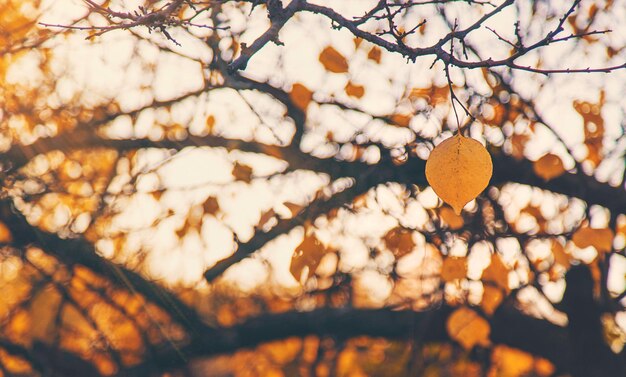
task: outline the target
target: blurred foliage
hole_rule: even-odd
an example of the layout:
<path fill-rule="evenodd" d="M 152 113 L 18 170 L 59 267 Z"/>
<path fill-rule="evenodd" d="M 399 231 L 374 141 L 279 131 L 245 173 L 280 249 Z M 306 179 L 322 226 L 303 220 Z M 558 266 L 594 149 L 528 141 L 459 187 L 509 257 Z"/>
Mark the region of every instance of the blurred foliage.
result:
<path fill-rule="evenodd" d="M 265 2 L 233 1 L 182 1 L 168 28 L 115 30 L 84 40 L 99 27 L 124 20 L 66 1 L 1 1 L 0 6 L 0 145 L 2 176 L 0 219 L 0 376 L 135 375 L 188 376 L 547 376 L 577 374 L 541 354 L 535 355 L 493 339 L 499 312 L 513 308 L 545 324 L 567 327 L 573 311 L 585 306 L 600 327 L 601 346 L 624 355 L 626 286 L 625 141 L 623 76 L 535 76 L 507 69 L 453 70 L 451 77 L 431 58 L 407 64 L 402 56 L 345 31 L 334 31 L 328 20 L 306 13 L 294 15 L 280 35 L 283 46 L 268 45 L 253 56 L 244 72 L 230 72 L 227 64 L 242 53 L 269 24 Z M 484 145 L 494 161 L 494 176 L 486 190 L 458 212 L 440 200 L 425 179 L 424 164 L 432 149 L 457 131 L 453 94 L 477 117 L 461 131 Z M 313 323 L 302 333 L 255 339 L 264 327 L 244 327 L 279 314 L 304 313 L 327 309 L 365 313 L 378 310 L 441 315 L 440 334 L 428 338 L 429 325 L 387 339 L 363 330 L 363 334 L 329 335 L 322 330 L 328 323 Z M 394 32 L 411 31 L 398 41 L 410 44 L 438 40 L 455 17 L 480 17 L 490 6 L 473 1 L 396 8 Z M 625 60 L 623 35 L 585 35 L 551 56 L 549 47 L 531 56 L 540 67 L 550 67 L 555 61 L 612 63 Z M 543 22 L 558 20 L 566 1 L 515 3 L 517 29 L 506 15 L 502 22 L 528 40 L 544 34 Z M 588 1 L 566 20 L 568 34 L 620 27 L 620 1 Z M 589 305 L 564 301 L 567 272 L 586 265 L 592 277 Z M 500 52 L 489 35 L 465 40 L 462 52 L 474 57 Z M 336 8 L 358 21 L 363 4 L 347 1 Z M 127 12 L 140 11 L 120 1 L 105 1 L 101 7 Z M 362 22 L 366 30 L 385 31 L 387 17 Z M 143 11 L 164 9 L 168 2 L 144 1 Z M 86 30 L 44 27 L 39 22 L 73 26 Z"/>

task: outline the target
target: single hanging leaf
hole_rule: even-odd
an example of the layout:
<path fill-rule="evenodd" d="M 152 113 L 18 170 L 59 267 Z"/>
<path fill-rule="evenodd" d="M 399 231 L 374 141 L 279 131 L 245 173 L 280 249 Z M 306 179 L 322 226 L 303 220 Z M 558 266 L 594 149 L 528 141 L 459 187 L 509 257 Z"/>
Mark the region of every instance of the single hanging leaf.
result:
<path fill-rule="evenodd" d="M 319 60 L 327 71 L 335 73 L 344 73 L 348 72 L 348 63 L 345 57 L 335 49 L 331 46 L 327 46 L 319 55 Z"/>
<path fill-rule="evenodd" d="M 427 161 L 425 171 L 427 180 L 437 195 L 452 207 L 457 215 L 461 213 L 464 206 L 479 195 L 487 186 L 492 175 L 493 167 L 491 157 L 483 145 L 477 141 L 458 134 L 440 143 L 431 153 Z"/>

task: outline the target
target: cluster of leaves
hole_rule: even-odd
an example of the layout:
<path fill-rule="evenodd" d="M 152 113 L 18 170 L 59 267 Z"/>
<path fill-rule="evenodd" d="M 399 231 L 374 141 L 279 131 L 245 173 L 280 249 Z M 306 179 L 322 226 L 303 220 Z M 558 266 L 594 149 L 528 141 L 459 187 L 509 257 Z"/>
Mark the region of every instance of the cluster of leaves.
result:
<path fill-rule="evenodd" d="M 546 94 L 563 84 L 558 77 L 530 78 L 522 72 L 556 73 L 566 69 L 551 67 L 547 45 L 571 43 L 570 61 L 598 58 L 612 71 L 623 67 L 624 50 L 604 30 L 616 23 L 616 1 L 565 2 L 459 2 L 379 1 L 367 9 L 362 3 L 317 5 L 307 1 L 172 1 L 146 1 L 141 8 L 125 10 L 121 1 L 87 2 L 89 7 L 50 22 L 56 8 L 42 9 L 39 1 L 8 1 L 0 5 L 0 52 L 0 141 L 3 182 L 0 200 L 0 375 L 212 375 L 469 376 L 620 375 L 626 340 L 623 329 L 625 244 L 624 127 L 614 115 L 626 111 L 611 86 L 558 101 L 580 123 L 578 140 L 567 137 L 577 127 L 549 114 Z M 509 10 L 517 15 L 509 30 L 488 30 L 488 23 Z M 497 59 L 498 50 L 484 50 L 491 42 L 503 45 L 510 55 Z M 567 287 L 592 286 L 578 296 Z M 536 59 L 536 66 L 521 65 L 521 58 Z M 76 29 L 91 31 L 87 43 Z"/>

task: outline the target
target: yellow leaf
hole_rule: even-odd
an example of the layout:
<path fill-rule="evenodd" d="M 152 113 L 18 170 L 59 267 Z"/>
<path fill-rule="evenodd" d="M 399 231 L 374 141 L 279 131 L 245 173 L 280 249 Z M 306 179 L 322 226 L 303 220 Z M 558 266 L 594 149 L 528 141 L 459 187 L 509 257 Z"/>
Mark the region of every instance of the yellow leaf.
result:
<path fill-rule="evenodd" d="M 313 273 L 319 264 L 323 256 L 326 252 L 326 248 L 321 243 L 314 234 L 305 234 L 303 241 L 297 246 L 291 260 L 290 268 L 290 272 L 297 281 L 301 282 L 303 278 L 305 279 Z M 307 275 L 303 275 L 304 269 L 306 266 L 308 269 Z"/>
<path fill-rule="evenodd" d="M 553 154 L 546 154 L 538 160 L 534 162 L 533 167 L 534 172 L 540 177 L 547 181 L 548 181 L 561 175 L 565 172 L 565 169 L 563 163 L 559 157 Z"/>
<path fill-rule="evenodd" d="M 490 285 L 485 285 L 484 288 L 481 304 L 480 306 L 487 315 L 491 316 L 499 306 L 503 299 L 504 295 L 502 289 L 494 287 Z"/>
<path fill-rule="evenodd" d="M 327 71 L 335 73 L 344 73 L 348 72 L 348 63 L 345 57 L 331 46 L 327 46 L 319 55 L 319 60 Z"/>
<path fill-rule="evenodd" d="M 489 345 L 490 327 L 488 322 L 474 311 L 466 307 L 461 307 L 453 312 L 447 319 L 446 327 L 450 338 L 459 343 L 464 349 L 468 350 L 472 349 L 475 345 L 480 345 L 485 346 Z"/>
<path fill-rule="evenodd" d="M 447 257 L 443 262 L 441 277 L 444 281 L 449 282 L 458 279 L 462 279 L 466 277 L 467 271 L 467 257 Z"/>
<path fill-rule="evenodd" d="M 509 291 L 508 280 L 508 276 L 509 272 L 508 268 L 504 265 L 497 253 L 492 255 L 490 265 L 483 271 L 481 279 L 484 282 L 492 283 L 508 292 Z"/>
<path fill-rule="evenodd" d="M 378 64 L 380 64 L 381 60 L 381 50 L 377 46 L 373 46 L 368 53 L 368 59 L 375 61 Z"/>
<path fill-rule="evenodd" d="M 298 108 L 303 111 L 305 111 L 312 99 L 312 93 L 304 84 L 296 83 L 292 85 L 292 89 L 289 95 L 291 100 L 294 104 Z"/>
<path fill-rule="evenodd" d="M 456 214 L 460 214 L 464 206 L 479 195 L 487 186 L 492 175 L 493 167 L 491 157 L 482 144 L 475 140 L 458 134 L 440 143 L 431 153 L 426 164 L 426 176 L 429 183 L 437 195 L 445 202 L 451 205 Z"/>
<path fill-rule="evenodd" d="M 611 251 L 614 234 L 612 230 L 607 228 L 597 229 L 586 227 L 582 227 L 576 231 L 572 237 L 574 244 L 580 248 L 585 248 L 591 246 L 595 247 L 599 253 Z"/>
<path fill-rule="evenodd" d="M 450 207 L 446 206 L 441 208 L 439 214 L 442 220 L 448 225 L 450 229 L 454 230 L 458 230 L 464 226 L 464 221 L 463 216 L 457 215 Z"/>
<path fill-rule="evenodd" d="M 359 98 L 363 97 L 364 93 L 365 93 L 365 89 L 363 86 L 354 84 L 350 81 L 346 84 L 345 90 L 346 94 L 352 97 Z"/>
<path fill-rule="evenodd" d="M 413 238 L 413 233 L 409 230 L 397 227 L 390 230 L 384 237 L 384 241 L 387 248 L 398 258 L 399 258 L 409 253 L 414 249 L 415 245 Z"/>

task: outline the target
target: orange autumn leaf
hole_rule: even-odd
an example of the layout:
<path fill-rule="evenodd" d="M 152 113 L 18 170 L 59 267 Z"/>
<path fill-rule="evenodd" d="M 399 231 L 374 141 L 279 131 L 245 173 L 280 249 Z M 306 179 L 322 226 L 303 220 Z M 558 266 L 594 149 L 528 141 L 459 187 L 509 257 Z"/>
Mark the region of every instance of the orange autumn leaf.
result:
<path fill-rule="evenodd" d="M 209 115 L 206 119 L 206 130 L 208 134 L 214 133 L 213 132 L 215 124 L 215 118 L 213 115 Z"/>
<path fill-rule="evenodd" d="M 467 271 L 467 257 L 447 257 L 443 262 L 441 274 L 441 278 L 446 282 L 450 282 L 458 279 L 462 279 L 466 277 Z"/>
<path fill-rule="evenodd" d="M 408 127 L 412 118 L 412 115 L 408 114 L 395 114 L 391 115 L 390 119 L 392 123 L 398 126 L 404 127 Z"/>
<path fill-rule="evenodd" d="M 491 258 L 491 261 L 489 265 L 483 272 L 481 278 L 482 282 L 491 283 L 507 291 L 509 291 L 508 279 L 509 269 L 506 267 L 497 253 L 494 253 Z"/>
<path fill-rule="evenodd" d="M 288 208 L 291 213 L 291 217 L 295 217 L 299 212 L 303 210 L 304 206 L 302 205 L 290 202 L 287 202 L 283 204 L 283 205 Z"/>
<path fill-rule="evenodd" d="M 458 134 L 440 143 L 431 153 L 426 164 L 426 178 L 437 195 L 452 207 L 457 215 L 461 213 L 464 206 L 479 195 L 487 186 L 491 177 L 493 168 L 491 157 L 483 145 L 477 141 Z"/>
<path fill-rule="evenodd" d="M 530 138 L 528 135 L 520 134 L 515 134 L 510 139 L 512 148 L 511 155 L 516 159 L 521 161 L 524 157 L 524 152 L 526 144 Z"/>
<path fill-rule="evenodd" d="M 398 258 L 399 258 L 411 252 L 415 248 L 415 243 L 413 239 L 413 235 L 412 231 L 399 227 L 397 227 L 390 230 L 384 237 L 384 241 L 387 248 Z"/>
<path fill-rule="evenodd" d="M 294 104 L 298 108 L 303 111 L 305 111 L 312 99 L 312 93 L 305 85 L 298 83 L 293 84 L 291 92 L 289 94 L 291 100 Z"/>
<path fill-rule="evenodd" d="M 232 171 L 232 175 L 234 176 L 235 180 L 242 181 L 248 183 L 250 183 L 252 178 L 252 168 L 246 165 L 235 163 L 235 164 Z"/>
<path fill-rule="evenodd" d="M 2 222 L 0 222 L 0 243 L 8 243 L 12 242 L 13 238 L 11 232 L 7 226 Z"/>
<path fill-rule="evenodd" d="M 453 209 L 447 206 L 443 206 L 440 210 L 439 214 L 442 220 L 448 225 L 451 230 L 458 230 L 464 226 L 464 220 L 462 216 L 456 214 Z"/>
<path fill-rule="evenodd" d="M 319 55 L 319 60 L 327 71 L 335 73 L 344 73 L 348 72 L 348 63 L 345 57 L 335 49 L 331 46 L 327 46 Z"/>
<path fill-rule="evenodd" d="M 572 258 L 569 254 L 565 252 L 563 245 L 559 241 L 553 240 L 551 244 L 551 248 L 555 264 L 561 265 L 562 267 L 569 268 Z"/>
<path fill-rule="evenodd" d="M 533 163 L 533 169 L 535 173 L 540 177 L 546 181 L 548 181 L 561 175 L 565 172 L 565 169 L 562 160 L 557 156 L 553 154 L 546 154 L 538 160 Z"/>
<path fill-rule="evenodd" d="M 262 213 L 258 222 L 258 227 L 263 228 L 264 228 L 266 224 L 276 216 L 276 213 L 273 208 L 270 209 Z"/>
<path fill-rule="evenodd" d="M 527 376 L 534 371 L 534 358 L 532 355 L 522 351 L 502 345 L 496 345 L 492 353 L 492 363 L 491 370 L 496 376 L 517 377 Z"/>
<path fill-rule="evenodd" d="M 303 241 L 297 246 L 292 257 L 290 267 L 290 272 L 295 279 L 300 282 L 313 274 L 327 250 L 317 238 L 314 234 L 305 234 Z M 307 274 L 303 275 L 305 271 L 307 267 Z"/>
<path fill-rule="evenodd" d="M 487 315 L 491 316 L 500 305 L 504 297 L 504 291 L 500 288 L 494 287 L 490 285 L 485 285 L 482 298 L 480 305 L 483 310 Z"/>
<path fill-rule="evenodd" d="M 220 211 L 220 207 L 217 198 L 209 196 L 204 202 L 202 206 L 203 206 L 204 213 L 212 215 L 214 215 Z"/>
<path fill-rule="evenodd" d="M 368 59 L 373 61 L 377 63 L 378 64 L 380 64 L 381 60 L 381 49 L 376 46 L 373 46 L 368 53 Z"/>
<path fill-rule="evenodd" d="M 352 96 L 350 97 L 361 98 L 365 93 L 365 89 L 363 86 L 354 84 L 350 81 L 349 81 L 344 89 L 347 95 Z"/>
<path fill-rule="evenodd" d="M 607 228 L 599 229 L 583 227 L 576 231 L 572 237 L 574 244 L 580 248 L 585 248 L 591 246 L 595 247 L 599 253 L 608 252 L 612 249 L 612 245 L 614 234 L 612 230 Z"/>
<path fill-rule="evenodd" d="M 489 338 L 490 334 L 490 326 L 488 322 L 473 310 L 466 307 L 461 307 L 454 311 L 448 318 L 446 324 L 446 328 L 450 338 L 459 343 L 464 349 L 469 350 L 478 345 L 486 346 L 490 344 Z"/>

